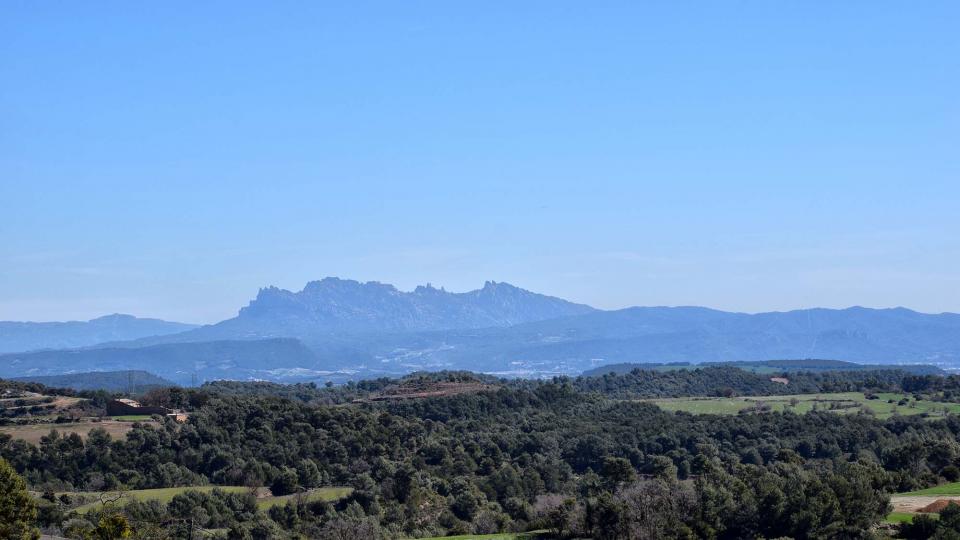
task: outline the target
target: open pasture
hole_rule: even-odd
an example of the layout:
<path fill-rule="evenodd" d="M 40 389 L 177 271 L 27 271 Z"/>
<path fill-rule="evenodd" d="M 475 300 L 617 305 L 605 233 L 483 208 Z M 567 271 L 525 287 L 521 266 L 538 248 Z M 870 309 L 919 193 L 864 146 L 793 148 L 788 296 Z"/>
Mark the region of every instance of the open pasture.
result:
<path fill-rule="evenodd" d="M 327 487 L 313 489 L 301 494 L 296 494 L 281 496 L 269 496 L 258 499 L 257 505 L 262 510 L 267 510 L 274 506 L 281 506 L 286 504 L 290 501 L 295 501 L 299 499 L 303 502 L 307 502 L 326 501 L 330 502 L 338 500 L 348 496 L 352 493 L 353 488 L 347 487 Z"/>
<path fill-rule="evenodd" d="M 534 540 L 541 537 L 547 531 L 534 531 L 523 533 L 501 533 L 482 535 L 464 535 L 422 538 L 417 540 Z"/>
<path fill-rule="evenodd" d="M 123 421 L 103 420 L 105 421 L 89 421 L 65 423 L 50 423 L 4 426 L 0 426 L 0 434 L 8 434 L 14 439 L 20 439 L 32 444 L 39 444 L 42 437 L 49 435 L 52 429 L 62 434 L 76 433 L 85 439 L 92 430 L 98 428 L 103 429 L 115 439 L 122 438 L 133 429 L 133 422 Z"/>
<path fill-rule="evenodd" d="M 107 501 L 122 496 L 114 504 L 123 504 L 132 500 L 144 501 L 149 500 L 156 500 L 163 504 L 167 504 L 177 495 L 190 491 L 196 491 L 208 493 L 216 489 L 231 493 L 243 493 L 251 489 L 243 486 L 195 486 L 191 487 L 182 487 L 105 492 L 85 492 L 69 493 L 69 495 L 82 497 L 83 499 L 92 501 L 73 509 L 80 513 L 84 513 L 101 505 L 100 497 L 102 493 Z M 335 501 L 345 497 L 352 493 L 353 489 L 348 487 L 325 487 L 313 489 L 301 494 L 281 496 L 273 496 L 269 494 L 269 490 L 259 489 L 257 495 L 257 505 L 260 510 L 267 510 L 274 506 L 283 505 L 300 497 L 304 502 L 325 501 Z"/>
<path fill-rule="evenodd" d="M 105 500 L 116 500 L 110 504 L 122 505 L 132 500 L 144 501 L 149 500 L 156 500 L 164 504 L 169 503 L 175 496 L 188 491 L 210 492 L 217 488 L 226 492 L 241 493 L 249 489 L 242 486 L 197 486 L 193 487 L 180 487 L 121 491 L 97 492 L 86 492 L 68 493 L 68 495 L 82 497 L 86 499 L 94 499 L 94 501 L 72 509 L 80 513 L 84 513 L 101 505 L 100 496 L 103 495 Z"/>
<path fill-rule="evenodd" d="M 960 505 L 960 482 L 954 482 L 915 491 L 891 495 L 891 503 L 895 510 L 885 518 L 887 522 L 911 522 L 919 510 L 937 501 L 942 500 L 954 501 Z M 937 517 L 937 513 L 930 516 Z"/>

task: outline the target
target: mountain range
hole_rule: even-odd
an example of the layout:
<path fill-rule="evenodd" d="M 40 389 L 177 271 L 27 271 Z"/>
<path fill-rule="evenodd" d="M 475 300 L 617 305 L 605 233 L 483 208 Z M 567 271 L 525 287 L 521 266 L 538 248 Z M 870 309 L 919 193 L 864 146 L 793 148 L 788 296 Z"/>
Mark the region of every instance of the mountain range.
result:
<path fill-rule="evenodd" d="M 530 292 L 506 283 L 487 282 L 481 289 L 463 293 L 453 293 L 427 285 L 418 287 L 413 292 L 401 292 L 391 285 L 374 282 L 363 283 L 335 278 L 308 282 L 300 292 L 294 292 L 274 287 L 261 289 L 255 299 L 240 310 L 238 316 L 213 325 L 202 327 L 181 336 L 184 340 L 228 339 L 268 337 L 295 337 L 310 340 L 314 338 L 347 334 L 377 334 L 506 327 L 525 323 L 591 313 L 597 310 L 588 306 Z"/>
<path fill-rule="evenodd" d="M 90 334 L 62 346 L 64 350 L 26 351 L 24 343 L 48 348 L 55 342 L 55 325 L 47 338 L 38 331 L 31 342 L 0 338 L 0 351 L 20 347 L 20 351 L 0 356 L 0 376 L 47 375 L 75 371 L 119 369 L 146 369 L 177 382 L 223 378 L 291 380 L 333 380 L 397 374 L 426 369 L 465 369 L 508 375 L 538 376 L 576 373 L 608 363 L 637 362 L 716 362 L 819 358 L 876 364 L 905 363 L 960 364 L 960 314 L 923 314 L 906 309 L 813 309 L 752 314 L 726 312 L 698 307 L 640 307 L 606 311 L 527 291 L 505 283 L 487 282 L 481 289 L 455 294 L 426 285 L 405 293 L 388 284 L 328 278 L 308 283 L 300 292 L 266 287 L 232 319 L 200 327 L 164 322 L 153 335 Z M 74 323 L 11 323 L 45 325 Z"/>

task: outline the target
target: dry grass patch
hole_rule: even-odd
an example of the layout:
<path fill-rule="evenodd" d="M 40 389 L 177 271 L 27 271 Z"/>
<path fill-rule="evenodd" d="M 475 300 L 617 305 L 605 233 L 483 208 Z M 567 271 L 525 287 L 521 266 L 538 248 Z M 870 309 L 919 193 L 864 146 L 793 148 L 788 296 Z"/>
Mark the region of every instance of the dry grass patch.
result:
<path fill-rule="evenodd" d="M 134 423 L 121 421 L 103 420 L 105 421 L 88 421 L 56 424 L 50 423 L 9 426 L 0 426 L 0 433 L 7 434 L 14 439 L 23 440 L 32 444 L 39 444 L 41 438 L 48 435 L 53 429 L 62 434 L 76 433 L 85 439 L 93 429 L 99 428 L 104 430 L 115 439 L 123 438 L 133 427 Z M 142 422 L 146 424 L 159 425 L 154 422 Z"/>

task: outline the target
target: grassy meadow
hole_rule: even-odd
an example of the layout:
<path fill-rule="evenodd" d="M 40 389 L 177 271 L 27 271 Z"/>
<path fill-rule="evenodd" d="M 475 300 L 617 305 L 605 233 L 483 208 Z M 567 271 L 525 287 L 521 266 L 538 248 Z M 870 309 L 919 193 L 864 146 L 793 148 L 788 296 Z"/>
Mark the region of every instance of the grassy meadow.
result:
<path fill-rule="evenodd" d="M 156 500 L 166 505 L 177 495 L 190 491 L 196 491 L 208 493 L 216 489 L 233 493 L 242 493 L 251 489 L 243 486 L 195 486 L 193 487 L 182 487 L 123 491 L 123 498 L 112 504 L 123 504 L 131 500 L 145 501 L 150 500 Z M 323 500 L 328 501 L 338 500 L 349 495 L 354 489 L 347 487 L 326 487 L 311 490 L 299 496 L 308 502 Z M 287 495 L 285 496 L 270 496 L 257 498 L 257 506 L 262 510 L 267 510 L 274 506 L 286 504 L 289 500 L 295 500 L 299 495 Z M 71 496 L 79 496 L 92 501 L 77 507 L 73 511 L 84 513 L 101 505 L 99 498 L 101 492 L 76 492 L 67 494 Z M 120 492 L 102 492 L 111 497 L 121 494 Z"/>
<path fill-rule="evenodd" d="M 905 493 L 896 494 L 902 496 L 929 496 L 948 495 L 955 496 L 960 495 L 960 482 L 953 482 L 921 490 Z"/>
<path fill-rule="evenodd" d="M 39 444 L 42 437 L 49 435 L 52 429 L 62 434 L 76 433 L 85 439 L 93 429 L 102 428 L 115 439 L 122 438 L 133 429 L 133 422 L 125 421 L 82 421 L 82 422 L 60 423 L 62 424 L 50 423 L 4 426 L 0 427 L 0 433 L 7 434 L 14 439 L 20 439 L 32 444 Z"/>
<path fill-rule="evenodd" d="M 478 535 L 474 534 L 453 536 L 449 536 L 422 538 L 417 540 L 532 540 L 540 537 L 545 531 L 535 531 L 523 533 L 500 533 L 484 535 Z"/>
<path fill-rule="evenodd" d="M 175 496 L 188 491 L 210 492 L 217 488 L 226 492 L 241 493 L 249 489 L 242 486 L 196 486 L 194 487 L 181 487 L 135 490 L 120 492 L 116 491 L 102 492 L 109 500 L 121 494 L 122 498 L 111 504 L 123 504 L 131 500 L 145 501 L 150 500 L 156 500 L 164 504 L 169 503 Z M 101 505 L 99 498 L 101 492 L 75 492 L 77 493 L 67 493 L 67 495 L 94 499 L 94 501 L 77 507 L 72 510 L 84 513 Z"/>
<path fill-rule="evenodd" d="M 152 415 L 120 415 L 109 417 L 117 421 L 137 422 L 141 422 L 148 421 L 152 419 Z"/>
<path fill-rule="evenodd" d="M 891 497 L 892 502 L 897 502 L 898 498 L 902 501 L 912 497 L 921 497 L 928 498 L 925 500 L 921 499 L 913 503 L 915 508 L 919 508 L 934 501 L 938 497 L 960 496 L 960 482 L 954 482 L 915 491 L 895 494 Z M 912 522 L 917 513 L 910 511 L 905 511 L 901 510 L 893 512 L 885 517 L 885 521 L 892 523 L 897 523 Z M 931 512 L 930 516 L 937 519 L 939 515 Z"/>
<path fill-rule="evenodd" d="M 314 489 L 302 494 L 297 494 L 281 496 L 273 496 L 264 498 L 258 500 L 258 507 L 262 510 L 267 510 L 274 506 L 283 505 L 292 500 L 296 500 L 299 496 L 304 502 L 327 501 L 335 501 L 348 496 L 352 493 L 353 488 L 347 487 L 328 487 Z"/>

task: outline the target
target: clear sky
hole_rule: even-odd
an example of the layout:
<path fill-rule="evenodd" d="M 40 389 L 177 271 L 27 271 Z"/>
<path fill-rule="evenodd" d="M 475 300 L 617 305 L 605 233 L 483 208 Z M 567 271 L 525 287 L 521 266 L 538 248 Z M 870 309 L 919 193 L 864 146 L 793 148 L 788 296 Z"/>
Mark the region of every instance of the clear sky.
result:
<path fill-rule="evenodd" d="M 404 290 L 426 282 L 460 292 L 496 280 L 606 308 L 634 305 L 699 305 L 750 312 L 808 307 L 903 306 L 930 312 L 960 311 L 960 2 L 855 1 L 544 2 L 44 2 L 11 0 L 0 3 L 0 320 L 83 319 L 114 312 L 209 323 L 231 316 L 265 285 L 299 290 L 306 281 L 329 275 L 393 283 Z"/>

